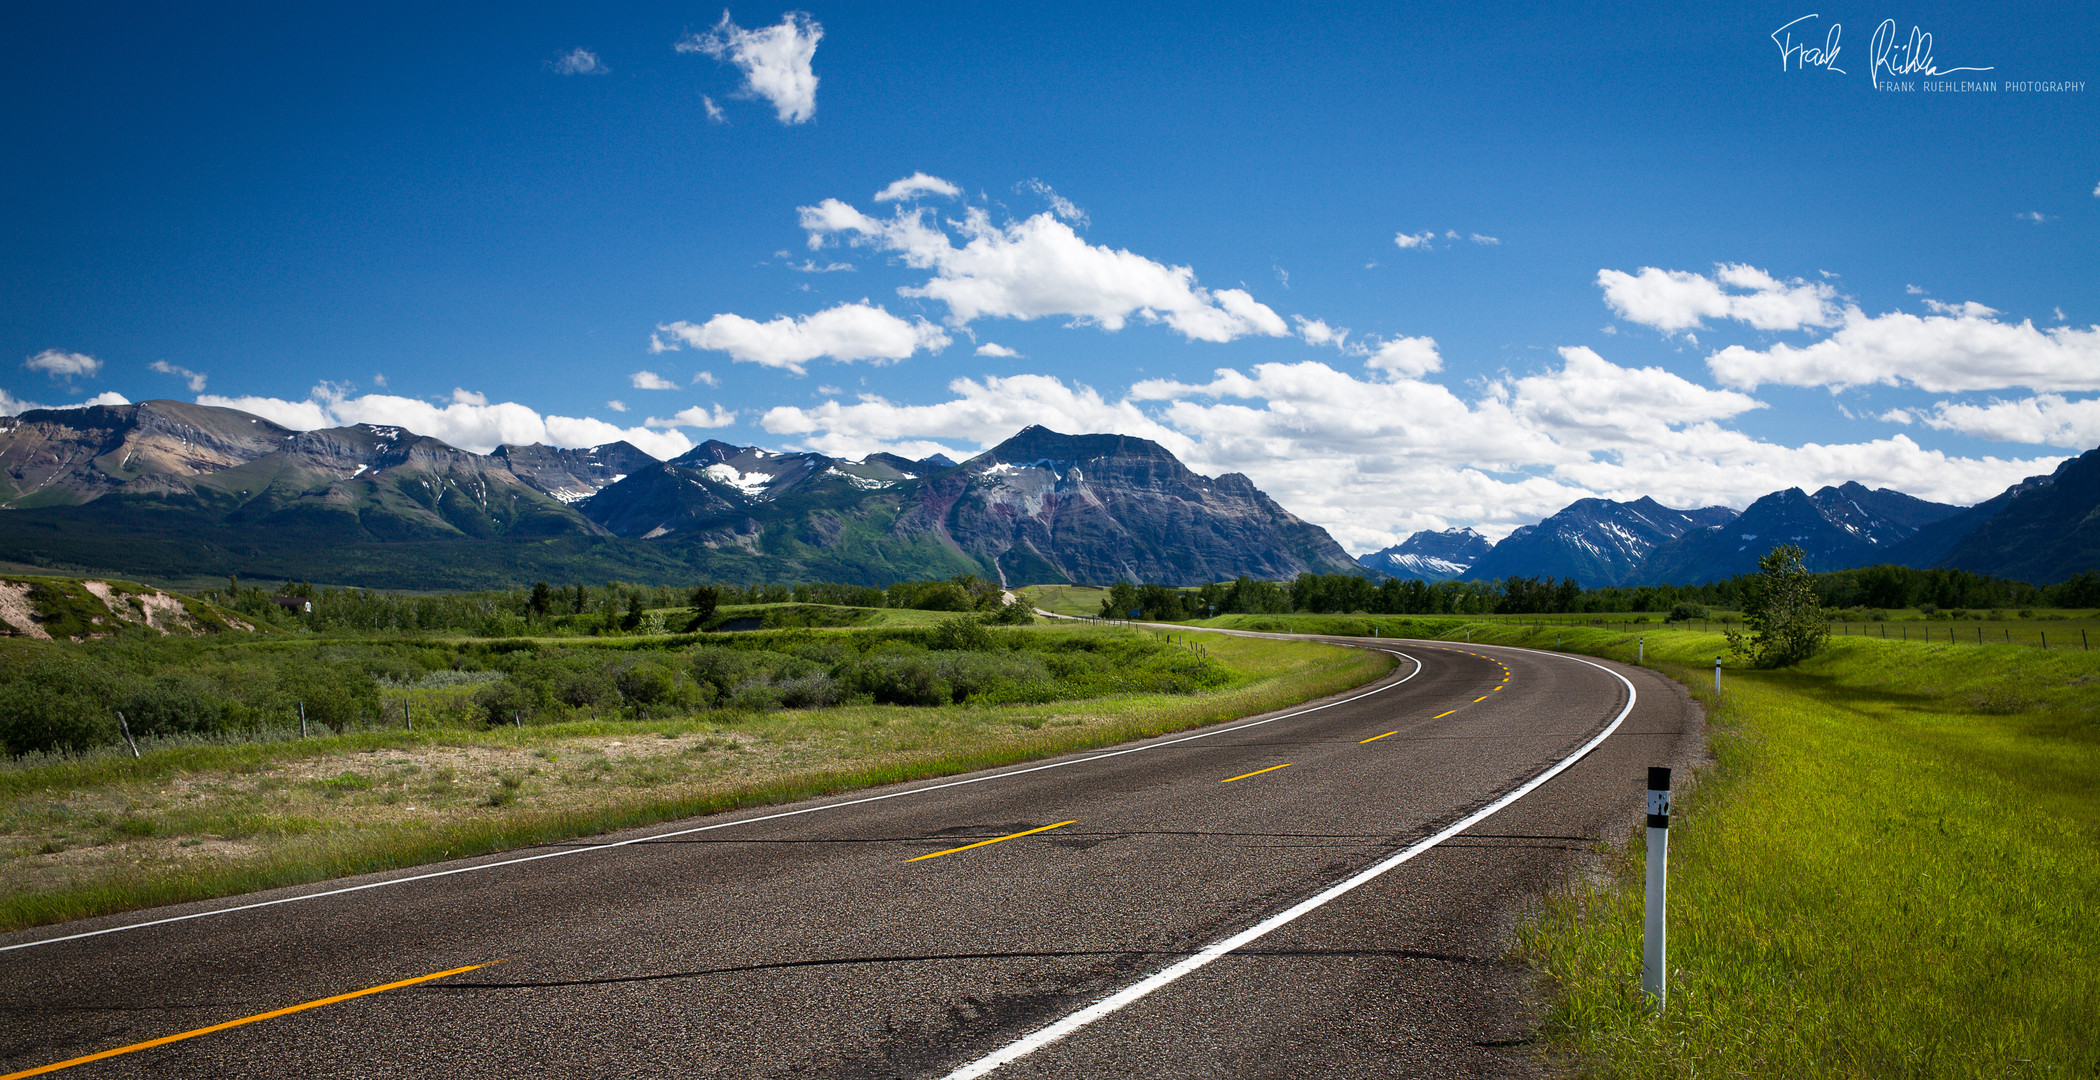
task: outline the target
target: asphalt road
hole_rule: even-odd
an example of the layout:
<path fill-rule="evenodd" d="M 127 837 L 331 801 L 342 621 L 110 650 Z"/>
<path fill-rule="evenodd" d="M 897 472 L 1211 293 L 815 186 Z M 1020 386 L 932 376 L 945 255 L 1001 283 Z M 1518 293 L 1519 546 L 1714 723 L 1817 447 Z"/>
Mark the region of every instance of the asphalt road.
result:
<path fill-rule="evenodd" d="M 1487 646 L 1382 642 L 1404 657 L 1387 687 L 1322 708 L 1037 765 L 670 825 L 525 852 L 1 935 L 0 950 L 0 1076 L 470 965 L 492 965 L 72 1066 L 60 1074 L 81 1077 L 943 1076 L 1274 915 L 1460 820 L 1570 755 L 1624 710 L 1629 679 L 1637 699 L 1617 731 L 1563 773 L 1459 835 L 1285 926 L 992 1073 L 999 1077 L 1531 1076 L 1523 971 L 1502 959 L 1516 917 L 1586 846 L 1639 820 L 1646 765 L 1688 762 L 1698 751 L 1698 710 L 1676 685 L 1644 670 Z M 143 927 L 142 922 L 326 892 L 330 895 Z M 490 866 L 556 850 L 565 856 Z"/>

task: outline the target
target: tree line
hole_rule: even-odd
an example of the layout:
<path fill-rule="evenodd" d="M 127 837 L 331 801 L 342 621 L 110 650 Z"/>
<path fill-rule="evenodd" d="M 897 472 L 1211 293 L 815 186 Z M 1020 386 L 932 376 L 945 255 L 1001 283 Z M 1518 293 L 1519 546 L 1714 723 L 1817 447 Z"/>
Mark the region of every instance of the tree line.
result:
<path fill-rule="evenodd" d="M 1378 583 L 1360 575 L 1303 573 L 1286 584 L 1241 578 L 1192 588 L 1117 582 L 1100 605 L 1102 617 L 1171 621 L 1216 615 L 1282 613 L 1428 615 L 1642 613 L 1713 607 L 1740 611 L 1756 597 L 1762 575 L 1753 572 L 1698 585 L 1655 585 L 1584 588 L 1575 578 L 1509 576 L 1498 580 L 1430 582 L 1392 577 Z M 1882 565 L 1809 575 L 1808 583 L 1822 607 L 1900 609 L 1930 605 L 1940 609 L 2050 607 L 2100 607 L 2100 572 L 2087 571 L 2055 585 L 2043 586 L 1957 569 L 1927 569 Z"/>

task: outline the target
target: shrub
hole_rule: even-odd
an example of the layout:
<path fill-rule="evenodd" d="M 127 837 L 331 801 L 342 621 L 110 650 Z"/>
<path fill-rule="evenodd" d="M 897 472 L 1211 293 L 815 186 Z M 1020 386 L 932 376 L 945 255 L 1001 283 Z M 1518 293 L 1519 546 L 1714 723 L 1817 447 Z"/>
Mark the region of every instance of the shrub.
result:
<path fill-rule="evenodd" d="M 982 621 L 974 617 L 963 616 L 944 620 L 935 627 L 931 641 L 931 649 L 947 651 L 990 651 L 994 646 L 991 636 Z"/>
<path fill-rule="evenodd" d="M 112 688 L 106 673 L 62 651 L 39 649 L 12 651 L 0 660 L 0 739 L 10 753 L 76 751 L 117 739 L 117 728 L 109 702 Z"/>
<path fill-rule="evenodd" d="M 1707 608 L 1701 604 L 1690 602 L 1676 604 L 1666 617 L 1665 622 L 1679 622 L 1705 619 L 1708 614 Z"/>

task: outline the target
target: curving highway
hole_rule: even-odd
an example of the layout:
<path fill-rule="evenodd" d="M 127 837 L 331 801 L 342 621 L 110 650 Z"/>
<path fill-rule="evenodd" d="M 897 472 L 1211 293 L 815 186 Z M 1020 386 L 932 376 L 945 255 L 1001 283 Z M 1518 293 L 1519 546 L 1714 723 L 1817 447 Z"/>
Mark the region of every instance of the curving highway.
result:
<path fill-rule="evenodd" d="M 1678 686 L 1644 669 L 1523 650 L 1442 642 L 1383 642 L 1402 659 L 1388 680 L 1315 704 L 1196 732 L 1009 769 L 680 823 L 469 861 L 0 935 L 0 1077 L 710 1076 L 715 1077 L 1528 1076 L 1525 973 L 1503 959 L 1514 920 L 1596 840 L 1621 837 L 1639 815 L 1646 765 L 1689 763 L 1699 750 L 1699 712 Z"/>

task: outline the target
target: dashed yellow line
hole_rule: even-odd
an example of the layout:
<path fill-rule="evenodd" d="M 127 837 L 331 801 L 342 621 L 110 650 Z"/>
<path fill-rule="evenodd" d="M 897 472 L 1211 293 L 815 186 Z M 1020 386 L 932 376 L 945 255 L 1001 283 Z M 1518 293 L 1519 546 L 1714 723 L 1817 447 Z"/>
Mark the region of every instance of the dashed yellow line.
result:
<path fill-rule="evenodd" d="M 1485 695 L 1481 697 L 1474 699 L 1474 703 L 1478 703 L 1487 700 Z"/>
<path fill-rule="evenodd" d="M 927 854 L 908 859 L 907 862 L 921 861 L 976 848 L 1020 837 L 1048 831 L 1076 823 L 1076 818 L 1047 826 L 1026 830 L 957 847 Z"/>
<path fill-rule="evenodd" d="M 1439 719 L 1451 715 L 1457 711 L 1454 709 L 1431 718 L 1434 719 Z"/>
<path fill-rule="evenodd" d="M 394 982 L 287 1007 L 180 1033 L 1 1076 L 0 1080 L 12 1080 L 46 1074 L 83 1064 L 156 1047 L 265 1020 L 297 1013 L 324 1006 L 444 978 L 485 967 L 490 964 L 475 964 Z"/>
<path fill-rule="evenodd" d="M 1223 784 L 1273 771 L 1290 766 L 1293 763 L 1285 763 L 1285 764 L 1274 766 L 1222 780 Z"/>
<path fill-rule="evenodd" d="M 1360 744 L 1372 742 L 1399 733 L 1395 730 L 1386 733 L 1362 740 L 1360 740 Z"/>

